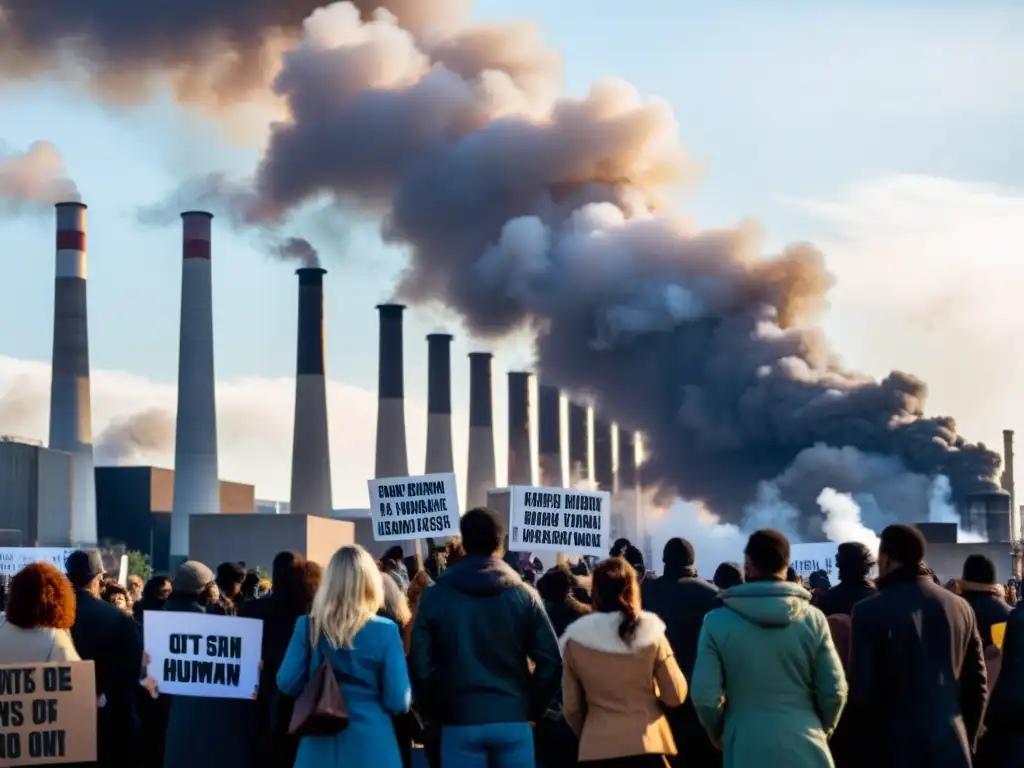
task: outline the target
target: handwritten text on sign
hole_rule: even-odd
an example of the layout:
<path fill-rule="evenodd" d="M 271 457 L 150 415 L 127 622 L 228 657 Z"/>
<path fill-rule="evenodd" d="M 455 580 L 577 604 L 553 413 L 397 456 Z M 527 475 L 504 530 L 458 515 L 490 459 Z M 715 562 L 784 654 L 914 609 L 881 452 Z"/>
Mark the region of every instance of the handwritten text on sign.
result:
<path fill-rule="evenodd" d="M 75 663 L 7 665 L 0 666 L 0 766 L 24 766 L 79 762 L 86 763 L 96 760 L 96 717 L 97 705 L 93 661 Z"/>
<path fill-rule="evenodd" d="M 156 679 L 161 693 L 214 698 L 252 698 L 258 687 L 262 640 L 262 624 L 260 620 L 195 613 L 147 611 L 144 618 L 144 646 L 149 656 L 148 675 Z"/>
<path fill-rule="evenodd" d="M 0 573 L 13 576 L 24 568 L 28 564 L 36 562 L 45 562 L 55 565 L 59 570 L 64 571 L 67 557 L 75 550 L 70 548 L 34 547 L 0 547 Z"/>
<path fill-rule="evenodd" d="M 373 522 L 374 539 L 378 541 L 402 540 L 458 534 L 460 511 L 455 476 L 452 472 L 413 477 L 376 479 L 368 481 L 370 505 Z"/>
<path fill-rule="evenodd" d="M 837 551 L 837 544 L 833 542 L 791 544 L 791 566 L 806 582 L 812 574 L 818 571 L 824 571 L 833 585 L 838 584 L 838 568 L 835 558 Z"/>
<path fill-rule="evenodd" d="M 610 495 L 606 492 L 596 492 L 557 488 L 514 486 L 510 488 L 510 520 L 509 547 L 511 551 L 559 551 L 568 554 L 587 554 L 602 556 L 607 555 L 610 518 Z"/>

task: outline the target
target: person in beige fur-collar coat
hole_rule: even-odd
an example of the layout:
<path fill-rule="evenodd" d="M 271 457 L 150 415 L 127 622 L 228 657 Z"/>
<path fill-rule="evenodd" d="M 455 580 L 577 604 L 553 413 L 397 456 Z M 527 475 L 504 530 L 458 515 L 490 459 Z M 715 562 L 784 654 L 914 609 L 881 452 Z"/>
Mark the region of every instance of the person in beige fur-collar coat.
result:
<path fill-rule="evenodd" d="M 570 727 L 580 737 L 579 758 L 581 766 L 626 768 L 668 765 L 666 756 L 676 754 L 676 746 L 662 707 L 679 707 L 687 696 L 687 684 L 665 636 L 665 625 L 655 614 L 641 611 L 639 585 L 634 569 L 621 558 L 611 558 L 600 563 L 594 571 L 592 593 L 594 613 L 578 619 L 567 628 L 560 641 L 563 654 L 563 714 Z"/>

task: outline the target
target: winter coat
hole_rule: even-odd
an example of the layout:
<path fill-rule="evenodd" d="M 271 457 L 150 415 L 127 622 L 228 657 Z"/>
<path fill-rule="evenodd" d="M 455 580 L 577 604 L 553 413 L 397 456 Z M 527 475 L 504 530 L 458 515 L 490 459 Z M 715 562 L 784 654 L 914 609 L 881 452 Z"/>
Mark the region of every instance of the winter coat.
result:
<path fill-rule="evenodd" d="M 837 614 L 851 615 L 854 605 L 861 601 L 877 594 L 877 589 L 874 583 L 866 576 L 861 576 L 846 579 L 841 576 L 841 580 L 839 584 L 829 589 L 814 603 L 826 616 Z"/>
<path fill-rule="evenodd" d="M 857 604 L 852 614 L 851 707 L 858 729 L 858 743 L 863 747 L 862 763 L 878 768 L 969 768 L 987 697 L 986 674 L 982 645 L 973 611 L 966 601 L 936 584 L 923 568 L 902 568 L 878 580 L 880 594 Z"/>
<path fill-rule="evenodd" d="M 258 742 L 253 738 L 254 729 L 259 724 L 256 701 L 174 695 L 168 697 L 170 702 L 164 753 L 164 768 L 249 768 L 256 763 Z M 207 613 L 195 595 L 173 593 L 164 604 L 163 611 L 189 613 Z"/>
<path fill-rule="evenodd" d="M 1013 608 L 1007 604 L 1001 594 L 1000 585 L 977 584 L 972 582 L 961 581 L 962 596 L 970 605 L 973 610 L 976 620 L 983 647 L 987 647 L 993 644 L 991 629 L 994 624 L 1007 622 Z"/>
<path fill-rule="evenodd" d="M 660 578 L 645 580 L 642 591 L 644 608 L 656 614 L 666 624 L 666 634 L 680 668 L 687 679 L 691 678 L 697 653 L 698 639 L 706 614 L 719 605 L 719 590 L 712 584 L 699 578 L 693 567 L 677 567 L 671 570 L 667 565 L 665 574 Z M 680 756 L 679 762 L 691 768 L 710 768 L 721 764 L 721 753 L 711 744 L 706 732 L 699 722 L 691 698 L 678 709 L 669 713 L 669 720 Z"/>
<path fill-rule="evenodd" d="M 1017 606 L 1010 615 L 1003 641 L 1001 669 L 990 698 L 985 719 L 986 732 L 979 749 L 979 759 L 975 764 L 984 768 L 1024 768 L 1024 604 Z"/>
<path fill-rule="evenodd" d="M 542 716 L 558 688 L 561 677 L 561 663 L 556 638 L 538 595 L 509 567 L 498 559 L 468 555 L 442 573 L 434 587 L 423 592 L 413 626 L 409 663 L 416 704 L 424 718 L 443 725 L 470 725 L 535 721 Z M 529 660 L 534 664 L 532 675 Z"/>
<path fill-rule="evenodd" d="M 847 695 L 845 676 L 824 615 L 810 604 L 811 594 L 798 584 L 780 581 L 754 581 L 728 589 L 720 595 L 723 605 L 707 615 L 700 635 L 698 652 L 690 691 L 698 716 L 714 743 L 722 749 L 725 768 L 831 768 L 833 764 L 827 741 L 839 721 Z"/>
<path fill-rule="evenodd" d="M 81 661 L 75 648 L 70 634 L 67 630 L 48 627 L 35 627 L 27 629 L 15 625 L 0 616 L 0 664 L 39 663 L 70 661 Z"/>
<path fill-rule="evenodd" d="M 561 601 L 543 600 L 543 605 L 556 636 L 561 637 L 569 626 L 577 620 L 591 613 L 591 607 L 581 603 L 570 594 Z"/>
<path fill-rule="evenodd" d="M 351 649 L 332 647 L 322 636 L 313 651 L 310 644 L 310 618 L 304 615 L 297 620 L 288 648 L 277 675 L 277 683 L 283 693 L 294 698 L 299 697 L 325 656 L 331 662 L 349 712 L 349 725 L 337 735 L 301 738 L 294 768 L 403 768 L 391 716 L 406 712 L 410 706 L 411 692 L 403 648 L 397 625 L 389 619 L 373 616 L 354 636 Z"/>
<path fill-rule="evenodd" d="M 676 748 L 670 727 L 660 706 L 679 707 L 686 698 L 687 686 L 665 634 L 665 625 L 654 613 L 642 612 L 632 643 L 626 644 L 617 633 L 623 616 L 617 613 L 591 613 L 570 625 L 560 642 L 563 653 L 563 712 L 567 723 L 580 738 L 579 761 L 604 760 L 648 754 L 676 755 Z"/>

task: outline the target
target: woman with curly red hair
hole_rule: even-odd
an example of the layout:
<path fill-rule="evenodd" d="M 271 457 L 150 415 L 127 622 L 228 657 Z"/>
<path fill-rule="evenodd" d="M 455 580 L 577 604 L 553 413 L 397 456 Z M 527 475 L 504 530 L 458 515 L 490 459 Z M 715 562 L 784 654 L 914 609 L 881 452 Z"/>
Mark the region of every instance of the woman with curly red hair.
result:
<path fill-rule="evenodd" d="M 11 579 L 4 618 L 0 620 L 0 664 L 33 662 L 76 661 L 80 659 L 68 630 L 74 624 L 76 612 L 76 598 L 70 582 L 55 566 L 44 562 L 30 563 Z"/>

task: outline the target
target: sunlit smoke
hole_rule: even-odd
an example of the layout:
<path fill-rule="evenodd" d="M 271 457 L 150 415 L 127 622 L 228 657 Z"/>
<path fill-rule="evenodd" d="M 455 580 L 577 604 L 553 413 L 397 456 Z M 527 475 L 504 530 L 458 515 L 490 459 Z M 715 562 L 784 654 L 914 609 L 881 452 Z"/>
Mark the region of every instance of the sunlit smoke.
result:
<path fill-rule="evenodd" d="M 81 198 L 77 186 L 69 177 L 61 154 L 53 144 L 45 141 L 36 141 L 24 152 L 10 151 L 0 144 L 0 215 L 13 215 L 22 213 L 47 211 L 57 202 L 79 202 Z"/>
<path fill-rule="evenodd" d="M 172 415 L 160 408 L 152 408 L 127 417 L 115 419 L 97 438 L 94 445 L 96 465 L 123 465 L 141 462 L 166 453 L 172 448 L 174 441 L 175 420 Z"/>

